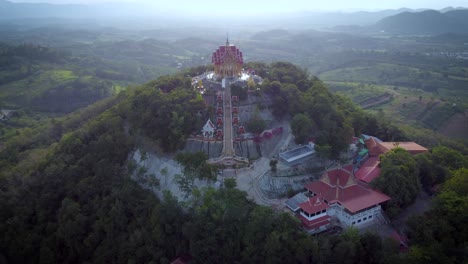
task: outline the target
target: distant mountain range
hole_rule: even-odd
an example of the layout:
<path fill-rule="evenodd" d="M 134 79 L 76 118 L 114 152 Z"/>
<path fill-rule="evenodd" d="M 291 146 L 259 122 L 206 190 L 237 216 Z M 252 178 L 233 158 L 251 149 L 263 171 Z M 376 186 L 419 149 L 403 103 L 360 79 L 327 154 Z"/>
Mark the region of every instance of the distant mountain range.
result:
<path fill-rule="evenodd" d="M 0 0 L 0 20 L 10 19 L 33 18 L 49 18 L 53 17 L 58 18 L 67 18 L 71 19 L 82 18 L 98 18 L 102 16 L 109 16 L 113 17 L 124 16 L 139 16 L 154 15 L 160 13 L 158 10 L 155 10 L 144 5 L 136 5 L 129 3 L 122 3 L 114 4 L 110 3 L 106 4 L 87 5 L 81 4 L 61 4 L 39 3 L 16 3 L 5 0 Z"/>
<path fill-rule="evenodd" d="M 30 18 L 47 17 L 62 17 L 75 18 L 84 15 L 90 11 L 87 6 L 83 5 L 59 5 L 43 3 L 15 3 L 8 1 L 4 0 L 0 0 L 0 19 Z"/>
<path fill-rule="evenodd" d="M 284 28 L 301 30 L 308 29 L 330 29 L 334 31 L 353 33 L 364 33 L 375 30 L 398 34 L 438 34 L 449 33 L 468 34 L 468 9 L 461 7 L 447 7 L 438 11 L 423 9 L 413 9 L 403 8 L 392 10 L 347 12 L 317 12 L 307 11 L 271 16 L 245 17 L 233 21 L 231 17 L 224 18 L 218 17 L 215 22 L 210 16 L 187 16 L 181 14 L 166 12 L 149 5 L 137 5 L 129 3 L 85 5 L 77 4 L 66 4 L 62 5 L 42 3 L 15 3 L 5 0 L 0 0 L 0 21 L 16 20 L 22 24 L 38 26 L 44 23 L 38 20 L 53 19 L 48 24 L 68 24 L 62 19 L 90 19 L 95 22 L 109 19 L 109 26 L 118 27 L 142 28 L 144 19 L 154 20 L 147 26 L 172 26 L 177 25 L 184 26 L 198 24 L 209 24 L 215 27 L 223 28 L 227 27 L 234 28 L 257 28 L 263 31 L 273 29 Z M 72 22 L 72 26 L 76 26 L 77 22 Z M 134 21 L 133 25 L 128 25 L 130 21 Z"/>
<path fill-rule="evenodd" d="M 384 18 L 376 23 L 376 28 L 389 33 L 402 34 L 432 34 L 430 35 L 449 33 L 468 34 L 468 9 L 449 9 L 448 11 L 442 12 L 431 10 L 427 10 L 420 12 L 405 12 Z"/>

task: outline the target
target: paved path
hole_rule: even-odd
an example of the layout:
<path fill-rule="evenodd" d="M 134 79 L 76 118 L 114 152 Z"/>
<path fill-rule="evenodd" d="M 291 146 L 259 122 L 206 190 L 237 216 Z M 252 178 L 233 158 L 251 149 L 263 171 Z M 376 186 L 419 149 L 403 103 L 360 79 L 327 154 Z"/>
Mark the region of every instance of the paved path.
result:
<path fill-rule="evenodd" d="M 259 189 L 258 182 L 263 175 L 270 169 L 269 163 L 270 159 L 263 157 L 259 158 L 261 159 L 256 160 L 250 168 L 246 168 L 238 170 L 236 179 L 237 183 L 237 189 L 247 192 L 248 198 L 253 200 L 260 205 L 271 206 L 278 209 L 284 207 L 284 199 L 270 199 L 264 196 L 261 190 Z"/>
<path fill-rule="evenodd" d="M 233 149 L 232 127 L 232 115 L 231 94 L 231 90 L 229 80 L 226 79 L 226 87 L 224 90 L 224 143 L 222 155 L 226 157 L 233 157 L 235 156 L 234 147 Z"/>

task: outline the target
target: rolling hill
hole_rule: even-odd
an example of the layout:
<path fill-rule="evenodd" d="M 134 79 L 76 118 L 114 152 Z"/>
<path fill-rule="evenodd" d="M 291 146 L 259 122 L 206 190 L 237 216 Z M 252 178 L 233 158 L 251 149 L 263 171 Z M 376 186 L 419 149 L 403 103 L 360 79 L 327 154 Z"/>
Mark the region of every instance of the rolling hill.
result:
<path fill-rule="evenodd" d="M 428 10 L 415 13 L 405 12 L 384 18 L 375 24 L 377 29 L 390 33 L 399 34 L 427 34 L 431 35 L 449 33 L 468 34 L 468 10 L 454 10 L 443 13 L 435 10 Z"/>

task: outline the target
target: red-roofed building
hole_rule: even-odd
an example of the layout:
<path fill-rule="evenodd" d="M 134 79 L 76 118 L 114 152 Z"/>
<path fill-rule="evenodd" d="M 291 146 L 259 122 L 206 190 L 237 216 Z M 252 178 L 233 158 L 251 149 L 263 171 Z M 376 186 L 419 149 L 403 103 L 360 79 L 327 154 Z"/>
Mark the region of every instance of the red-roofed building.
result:
<path fill-rule="evenodd" d="M 366 147 L 369 151 L 369 155 L 372 157 L 377 157 L 382 154 L 388 151 L 379 144 L 380 142 L 373 137 L 371 137 L 365 140 L 365 142 Z"/>
<path fill-rule="evenodd" d="M 310 198 L 305 202 L 299 204 L 300 210 L 298 216 L 301 221 L 303 227 L 306 231 L 310 233 L 314 233 L 322 231 L 328 228 L 330 224 L 330 217 L 327 213 L 327 209 L 329 209 L 329 204 L 325 203 L 323 199 L 317 196 Z"/>
<path fill-rule="evenodd" d="M 304 185 L 308 191 L 312 201 L 317 198 L 322 200 L 327 204 L 326 213 L 328 216 L 337 218 L 342 226 L 346 227 L 351 226 L 358 226 L 373 221 L 381 211 L 381 204 L 391 199 L 387 195 L 371 189 L 368 185 L 355 179 L 352 172 L 352 165 L 343 168 L 331 170 L 324 173 L 320 180 Z M 300 218 L 304 225 L 304 220 L 305 216 L 302 212 L 306 213 L 311 211 L 307 205 L 302 204 Z"/>
<path fill-rule="evenodd" d="M 383 142 L 378 139 L 369 136 L 365 141 L 366 148 L 368 149 L 368 153 L 370 158 L 365 161 L 355 173 L 356 178 L 364 182 L 369 183 L 373 180 L 379 176 L 381 171 L 379 166 L 380 162 L 378 156 L 387 152 L 396 147 L 400 147 L 406 150 L 413 155 L 428 152 L 428 149 L 425 148 L 416 143 L 412 142 Z"/>
<path fill-rule="evenodd" d="M 402 148 L 409 152 L 410 154 L 414 155 L 422 153 L 428 152 L 428 149 L 425 148 L 416 143 L 412 142 L 379 142 L 379 144 L 384 151 L 385 152 L 387 152 L 392 149 L 398 147 Z"/>
<path fill-rule="evenodd" d="M 376 157 L 387 152 L 392 149 L 398 147 L 402 148 L 406 150 L 411 154 L 414 155 L 422 153 L 428 152 L 428 149 L 425 148 L 416 143 L 412 142 L 380 142 L 373 137 L 371 137 L 366 140 L 365 141 L 366 146 L 369 151 L 369 155 L 372 157 Z"/>
<path fill-rule="evenodd" d="M 381 170 L 379 166 L 380 165 L 380 161 L 378 157 L 370 157 L 365 161 L 355 173 L 355 178 L 364 182 L 369 183 L 380 175 Z"/>
<path fill-rule="evenodd" d="M 220 46 L 212 55 L 212 62 L 214 65 L 215 74 L 222 78 L 227 77 L 231 77 L 240 76 L 241 74 L 243 62 L 243 55 L 241 51 L 234 45 L 230 45 L 227 39 L 225 46 Z"/>

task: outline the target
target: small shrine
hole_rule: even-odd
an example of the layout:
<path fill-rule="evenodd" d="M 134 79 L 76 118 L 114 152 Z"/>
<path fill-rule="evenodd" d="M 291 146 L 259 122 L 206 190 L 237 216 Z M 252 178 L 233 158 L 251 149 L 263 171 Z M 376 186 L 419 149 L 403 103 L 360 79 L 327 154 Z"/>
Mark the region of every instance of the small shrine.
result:
<path fill-rule="evenodd" d="M 215 130 L 215 126 L 211 121 L 209 118 L 206 123 L 203 127 L 201 131 L 204 138 L 213 138 Z"/>

